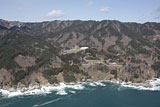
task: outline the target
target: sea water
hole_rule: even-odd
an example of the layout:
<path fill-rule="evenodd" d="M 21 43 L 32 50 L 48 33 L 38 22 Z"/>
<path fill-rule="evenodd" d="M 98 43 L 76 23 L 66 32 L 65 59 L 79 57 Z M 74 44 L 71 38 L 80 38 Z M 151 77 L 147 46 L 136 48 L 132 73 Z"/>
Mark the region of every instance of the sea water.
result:
<path fill-rule="evenodd" d="M 23 92 L 18 91 L 16 92 L 9 92 L 2 90 L 1 89 L 0 103 L 0 107 L 160 107 L 160 80 L 158 79 L 156 80 L 150 81 L 150 83 L 151 87 L 147 87 L 121 83 L 101 81 L 102 82 L 90 82 L 74 84 L 67 85 L 63 83 L 62 83 L 58 86 L 51 87 L 51 86 L 46 87 L 42 87 L 42 89 L 30 90 Z"/>

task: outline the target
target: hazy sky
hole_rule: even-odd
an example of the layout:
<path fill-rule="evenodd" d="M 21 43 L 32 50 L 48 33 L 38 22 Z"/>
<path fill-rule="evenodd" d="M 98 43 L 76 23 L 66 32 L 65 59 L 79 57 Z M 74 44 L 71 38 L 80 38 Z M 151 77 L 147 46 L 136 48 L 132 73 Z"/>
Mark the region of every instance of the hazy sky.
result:
<path fill-rule="evenodd" d="M 78 20 L 76 19 L 85 20 L 117 20 L 125 22 L 138 22 L 143 23 L 149 21 L 156 22 L 160 22 L 160 0 L 0 0 L 0 19 L 3 19 L 13 21 L 21 21 L 30 22 L 37 21 L 35 22 L 50 20 Z"/>

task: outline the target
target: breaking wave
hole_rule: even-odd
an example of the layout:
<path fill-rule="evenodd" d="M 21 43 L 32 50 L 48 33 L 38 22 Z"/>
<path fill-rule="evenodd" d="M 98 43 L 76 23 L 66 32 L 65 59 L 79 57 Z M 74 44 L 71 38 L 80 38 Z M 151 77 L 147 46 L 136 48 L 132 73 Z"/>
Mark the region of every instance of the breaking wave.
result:
<path fill-rule="evenodd" d="M 64 90 L 67 89 L 71 89 L 80 90 L 84 89 L 84 86 L 81 84 L 76 83 L 78 84 L 69 84 L 61 83 L 58 85 L 54 86 L 50 85 L 46 86 L 43 86 L 39 88 L 32 87 L 20 89 L 15 90 L 11 91 L 2 89 L 0 89 L 0 94 L 1 92 L 2 96 L 11 97 L 23 95 L 33 95 L 44 94 L 48 94 L 52 92 L 52 91 L 56 91 L 56 94 L 61 95 L 65 95 L 69 94 Z"/>
<path fill-rule="evenodd" d="M 12 91 L 1 89 L 0 88 L 0 93 L 2 96 L 9 97 L 19 96 L 26 95 L 31 95 L 48 94 L 54 92 L 52 91 L 56 92 L 57 95 L 68 95 L 69 93 L 74 94 L 75 94 L 77 90 L 82 90 L 87 88 L 87 86 L 94 87 L 95 87 L 99 86 L 104 87 L 108 85 L 106 83 L 110 82 L 108 83 L 118 84 L 118 85 L 123 87 L 136 89 L 141 90 L 159 91 L 160 91 L 160 79 L 155 79 L 153 80 L 148 80 L 146 84 L 138 83 L 134 83 L 114 81 L 109 81 L 105 80 L 107 81 L 90 82 L 81 82 L 70 84 L 60 83 L 60 84 L 55 86 L 51 85 L 46 86 L 42 86 L 39 88 L 31 87 L 23 89 L 19 89 Z M 68 90 L 70 91 L 67 91 Z"/>
<path fill-rule="evenodd" d="M 42 86 L 41 88 L 29 87 L 30 88 L 19 89 L 11 91 L 2 89 L 0 89 L 0 94 L 1 92 L 2 96 L 11 97 L 25 95 L 33 95 L 44 94 L 48 94 L 52 92 L 52 91 L 56 91 L 56 94 L 59 95 L 68 95 L 68 91 L 67 93 L 66 89 L 73 89 L 69 91 L 69 92 L 73 94 L 77 92 L 74 90 L 83 90 L 85 87 L 85 85 L 96 86 L 106 86 L 103 83 L 99 82 L 92 82 L 94 83 L 88 82 L 78 82 L 80 83 L 70 84 L 61 83 L 58 85 L 54 86 L 50 85 L 46 86 Z"/>
<path fill-rule="evenodd" d="M 143 83 L 137 83 L 125 82 L 113 81 L 109 81 L 116 84 L 118 84 L 123 87 L 135 89 L 140 90 L 156 91 L 160 91 L 160 79 L 156 78 L 153 80 L 148 80 L 145 84 Z"/>

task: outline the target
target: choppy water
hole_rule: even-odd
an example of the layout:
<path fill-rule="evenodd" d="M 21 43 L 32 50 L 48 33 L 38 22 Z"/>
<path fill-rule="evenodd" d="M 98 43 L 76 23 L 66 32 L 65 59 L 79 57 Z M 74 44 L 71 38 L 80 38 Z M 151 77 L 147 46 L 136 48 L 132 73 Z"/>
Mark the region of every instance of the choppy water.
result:
<path fill-rule="evenodd" d="M 71 86 L 67 86 L 63 84 L 59 87 L 53 89 L 50 93 L 34 95 L 23 95 L 11 97 L 5 95 L 1 95 L 0 98 L 0 107 L 160 107 L 160 91 L 156 90 L 142 90 L 142 88 L 137 89 L 124 87 L 123 85 L 107 82 L 97 82 L 95 83 L 90 83 L 82 84 Z"/>

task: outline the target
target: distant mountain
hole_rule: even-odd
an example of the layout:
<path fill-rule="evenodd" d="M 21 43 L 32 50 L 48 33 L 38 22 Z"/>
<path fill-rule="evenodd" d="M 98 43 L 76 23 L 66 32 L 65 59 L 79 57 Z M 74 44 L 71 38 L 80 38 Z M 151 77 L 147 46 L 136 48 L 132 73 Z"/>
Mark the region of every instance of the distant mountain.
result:
<path fill-rule="evenodd" d="M 7 31 L 7 28 L 3 26 L 0 25 L 0 29 L 2 30 L 6 29 Z"/>
<path fill-rule="evenodd" d="M 0 20 L 0 25 L 1 25 L 9 29 L 10 28 L 14 26 L 19 26 L 24 24 L 22 22 L 14 21 L 8 21 L 1 19 Z"/>
<path fill-rule="evenodd" d="M 94 81 L 98 80 L 115 79 L 125 81 L 140 82 L 144 82 L 147 80 L 155 78 L 160 76 L 160 23 L 148 22 L 143 24 L 135 23 L 123 23 L 119 21 L 114 20 L 92 21 L 94 20 L 86 21 L 77 20 L 71 21 L 59 21 L 59 20 L 48 22 L 50 21 L 35 23 L 13 22 L 2 20 L 1 18 L 0 23 L 0 73 L 3 75 L 0 75 L 0 83 L 2 88 L 6 87 L 11 87 L 15 86 L 20 87 L 38 84 L 44 84 L 48 83 L 52 84 L 62 82 L 70 82 L 94 80 Z"/>

